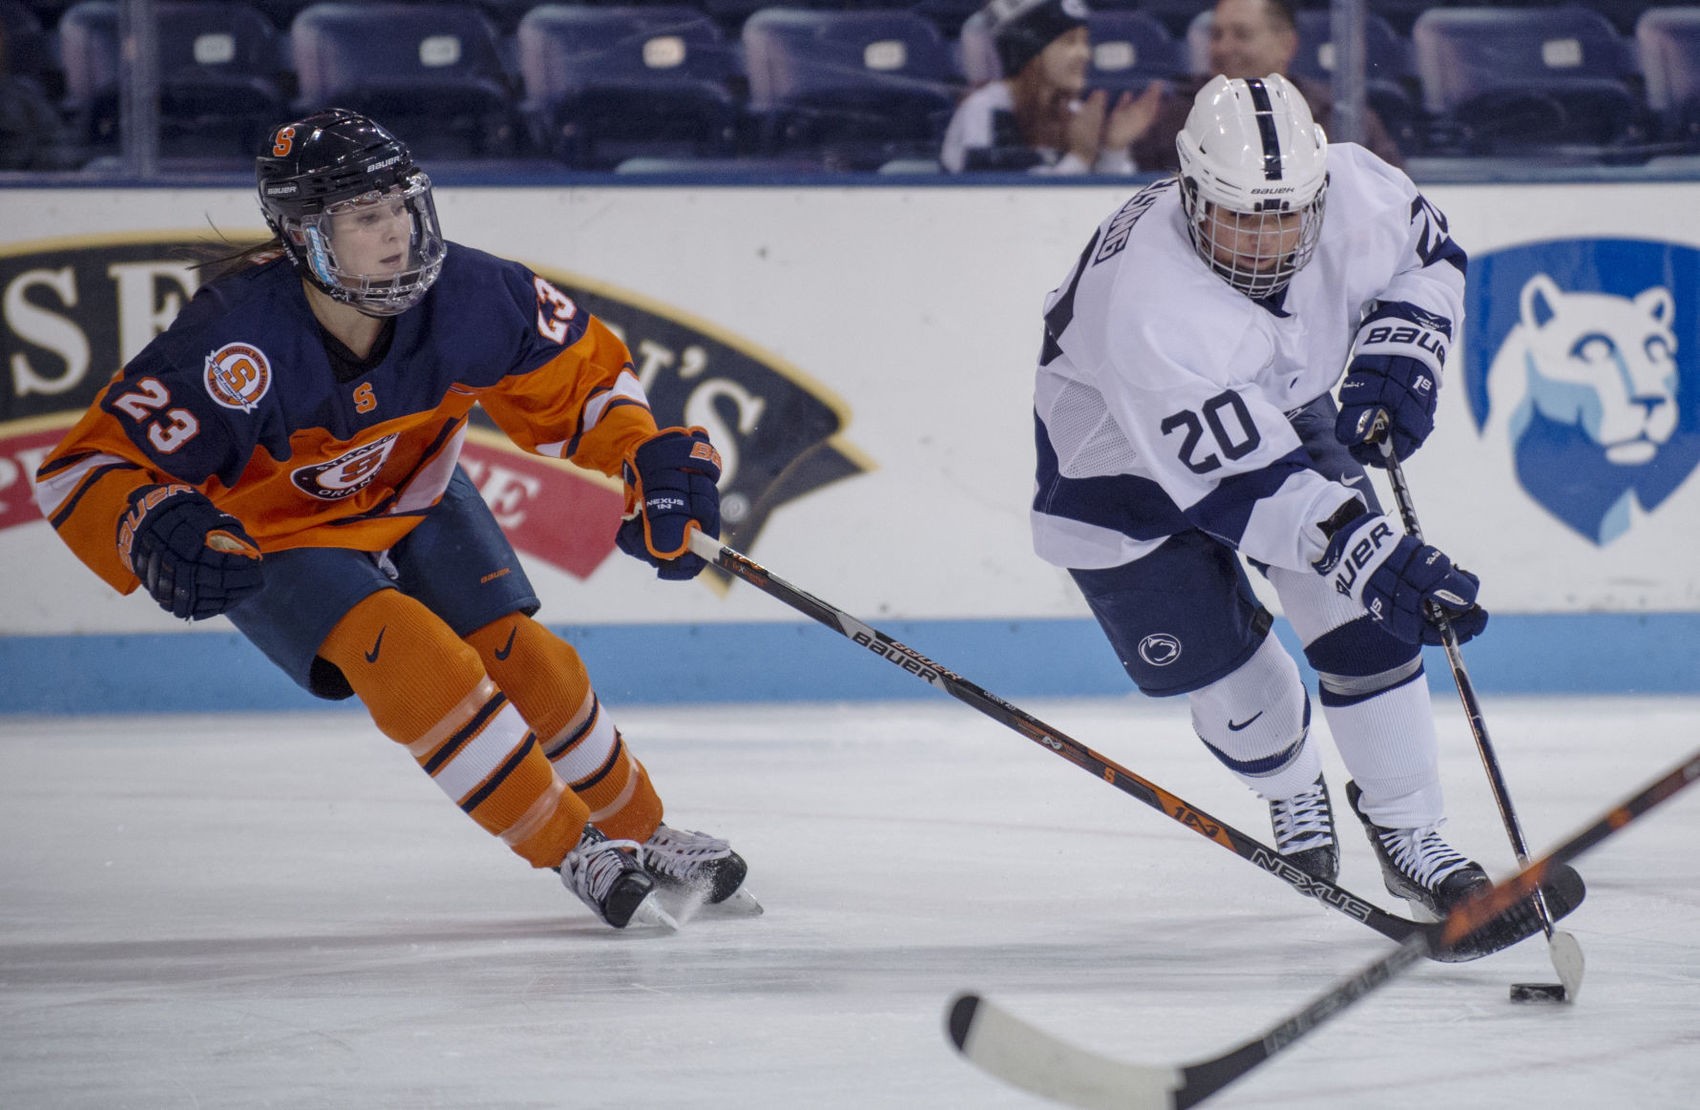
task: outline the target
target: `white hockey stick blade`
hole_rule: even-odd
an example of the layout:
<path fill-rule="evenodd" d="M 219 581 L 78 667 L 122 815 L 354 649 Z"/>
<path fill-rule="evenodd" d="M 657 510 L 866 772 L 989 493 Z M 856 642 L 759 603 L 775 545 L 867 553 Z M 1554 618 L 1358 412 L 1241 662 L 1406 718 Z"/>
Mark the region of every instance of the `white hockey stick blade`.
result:
<path fill-rule="evenodd" d="M 1584 956 L 1579 944 L 1571 933 L 1555 930 L 1549 939 L 1549 955 L 1553 966 L 1566 992 L 1565 1001 L 1572 1004 L 1577 1000 L 1584 971 Z"/>
<path fill-rule="evenodd" d="M 947 1012 L 947 1033 L 960 1052 L 977 1067 L 1011 1085 L 1063 1104 L 1092 1110 L 1173 1110 L 1175 1092 L 1184 1082 L 1181 1072 L 1173 1067 L 1137 1065 L 1085 1051 L 1015 1017 L 985 998 L 969 993 L 956 996 Z"/>

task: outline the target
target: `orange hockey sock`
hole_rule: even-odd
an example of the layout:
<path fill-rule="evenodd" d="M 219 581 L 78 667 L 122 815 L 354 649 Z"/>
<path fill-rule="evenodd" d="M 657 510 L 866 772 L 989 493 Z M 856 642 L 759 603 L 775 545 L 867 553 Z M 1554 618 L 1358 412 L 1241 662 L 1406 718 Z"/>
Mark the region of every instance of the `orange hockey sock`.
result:
<path fill-rule="evenodd" d="M 328 635 L 318 654 L 340 669 L 383 733 L 405 746 L 450 798 L 486 830 L 500 837 L 518 854 L 537 867 L 555 867 L 578 841 L 590 811 L 557 774 L 522 715 L 486 673 L 476 653 L 424 605 L 394 589 L 384 589 L 358 602 Z"/>
<path fill-rule="evenodd" d="M 560 775 L 589 808 L 591 821 L 608 837 L 646 841 L 662 820 L 663 807 L 642 764 L 631 755 L 618 730 L 602 709 L 577 650 L 531 618 L 515 612 L 467 635 L 495 683 L 511 698 L 539 738 L 543 749 Z"/>

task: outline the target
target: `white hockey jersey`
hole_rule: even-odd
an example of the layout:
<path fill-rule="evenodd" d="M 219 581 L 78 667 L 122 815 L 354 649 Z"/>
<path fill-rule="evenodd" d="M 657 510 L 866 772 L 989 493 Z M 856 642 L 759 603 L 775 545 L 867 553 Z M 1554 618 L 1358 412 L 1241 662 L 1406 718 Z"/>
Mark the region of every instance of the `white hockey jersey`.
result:
<path fill-rule="evenodd" d="M 1199 528 L 1262 563 L 1307 570 L 1326 547 L 1319 525 L 1355 494 L 1346 484 L 1314 470 L 1287 415 L 1329 392 L 1340 378 L 1361 316 L 1375 302 L 1404 302 L 1454 336 L 1463 314 L 1465 255 L 1449 238 L 1444 218 L 1404 174 L 1355 144 L 1339 143 L 1328 148 L 1329 182 L 1322 230 L 1314 255 L 1281 295 L 1256 302 L 1215 276 L 1188 239 L 1178 182 L 1169 178 L 1136 194 L 1100 225 L 1065 282 L 1046 299 L 1045 340 L 1036 379 L 1037 482 L 1031 515 L 1036 553 L 1057 566 L 1082 569 L 1115 567 L 1147 554 L 1175 533 Z"/>

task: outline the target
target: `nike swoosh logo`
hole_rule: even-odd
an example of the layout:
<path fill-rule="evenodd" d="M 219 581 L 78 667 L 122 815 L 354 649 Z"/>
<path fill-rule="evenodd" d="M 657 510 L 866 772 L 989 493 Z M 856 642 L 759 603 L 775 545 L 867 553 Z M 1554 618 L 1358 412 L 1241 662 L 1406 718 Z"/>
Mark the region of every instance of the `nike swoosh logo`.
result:
<path fill-rule="evenodd" d="M 1240 731 L 1248 727 L 1264 714 L 1260 710 L 1257 714 L 1243 722 L 1237 724 L 1230 719 L 1227 726 L 1230 731 Z"/>
<path fill-rule="evenodd" d="M 496 650 L 494 653 L 496 660 L 506 660 L 509 656 L 511 652 L 517 628 L 517 626 L 511 628 L 506 642 L 502 648 Z"/>
<path fill-rule="evenodd" d="M 381 648 L 382 641 L 387 630 L 387 624 L 380 631 L 371 650 L 365 653 L 365 657 L 368 663 L 375 663 L 378 659 Z"/>

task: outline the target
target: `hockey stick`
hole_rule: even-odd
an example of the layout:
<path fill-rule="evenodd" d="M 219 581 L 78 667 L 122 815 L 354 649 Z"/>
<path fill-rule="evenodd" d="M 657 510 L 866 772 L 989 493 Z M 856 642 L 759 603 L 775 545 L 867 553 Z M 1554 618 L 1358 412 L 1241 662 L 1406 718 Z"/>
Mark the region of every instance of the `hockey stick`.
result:
<path fill-rule="evenodd" d="M 1297 890 L 1398 942 L 1420 934 L 1424 925 L 1386 911 L 1342 887 L 1305 872 L 1271 848 L 1242 833 L 898 641 L 785 581 L 729 546 L 694 529 L 690 532 L 693 553 L 986 715 L 1284 881 Z M 1533 934 L 1539 926 L 1528 920 L 1479 933 L 1443 951 L 1430 952 L 1433 959 L 1455 962 L 1479 958 Z M 1582 899 L 1581 889 L 1555 889 L 1567 911 Z"/>
<path fill-rule="evenodd" d="M 1482 712 L 1465 665 L 1455 630 L 1439 605 L 1429 604 L 1428 617 L 1438 628 L 1466 719 L 1479 752 L 1504 825 L 1520 867 L 1529 865 L 1528 848 L 1498 761 L 1488 735 Z M 1542 890 L 1535 890 L 1532 901 L 1548 942 L 1549 957 L 1563 987 L 1558 1001 L 1574 1002 L 1579 992 L 1584 969 L 1584 955 L 1572 933 L 1554 929 L 1554 918 Z M 1390 438 L 1384 435 L 1379 442 L 1391 485 L 1406 531 L 1419 542 L 1424 542 L 1411 493 Z M 1525 992 L 1543 989 L 1515 983 L 1512 988 L 1512 999 L 1532 997 Z M 1552 997 L 1548 987 L 1545 997 Z"/>
<path fill-rule="evenodd" d="M 957 995 L 946 1012 L 946 1031 L 955 1047 L 975 1066 L 1019 1088 L 1072 1106 L 1101 1110 L 1177 1110 L 1197 1104 L 1280 1053 L 1336 1015 L 1396 977 L 1426 955 L 1472 933 L 1497 915 L 1522 906 L 1550 869 L 1589 850 L 1700 778 L 1700 750 L 1696 750 L 1653 782 L 1618 803 L 1534 863 L 1462 905 L 1441 922 L 1428 925 L 1387 954 L 1337 983 L 1261 1034 L 1218 1055 L 1179 1066 L 1143 1065 L 1114 1059 L 1078 1047 L 1017 1019 L 989 1000 L 974 994 Z"/>

